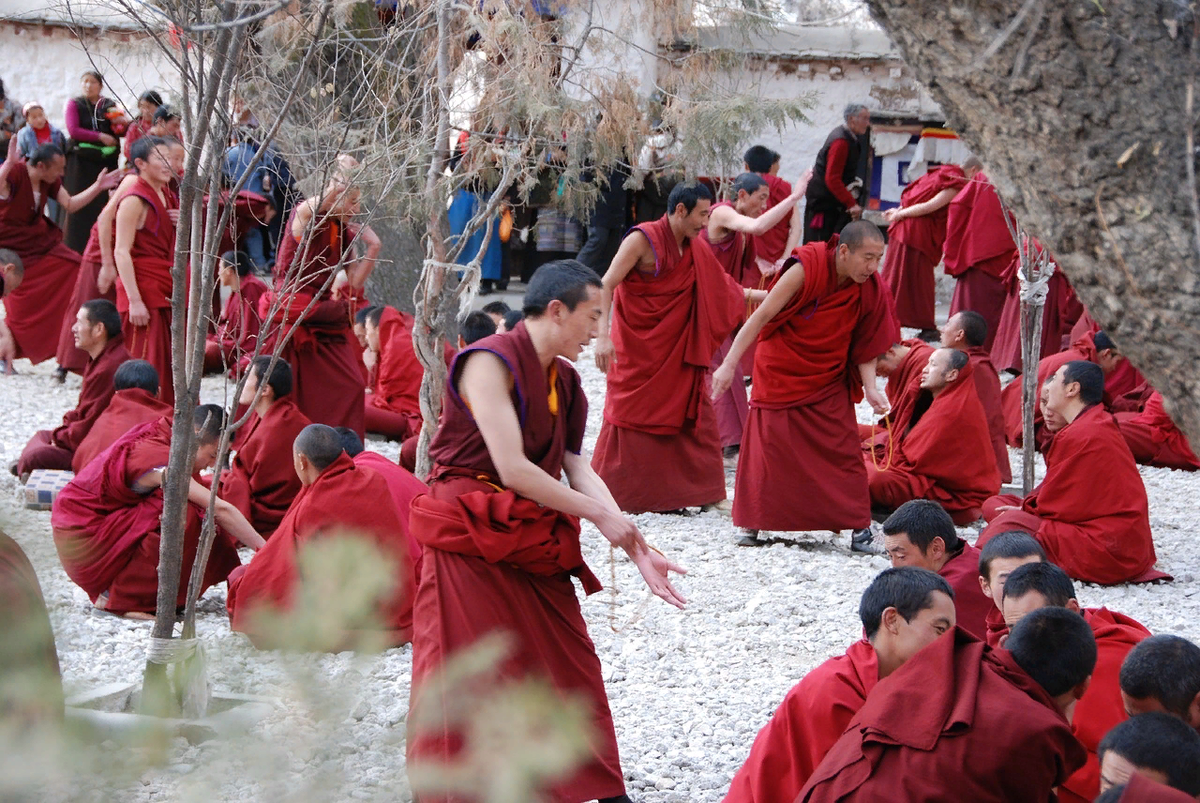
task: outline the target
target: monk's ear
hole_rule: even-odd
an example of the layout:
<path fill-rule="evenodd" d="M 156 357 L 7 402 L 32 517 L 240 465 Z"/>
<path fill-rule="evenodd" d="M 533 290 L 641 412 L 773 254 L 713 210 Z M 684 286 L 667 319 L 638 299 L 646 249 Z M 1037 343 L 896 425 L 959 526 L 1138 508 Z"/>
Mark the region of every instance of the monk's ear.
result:
<path fill-rule="evenodd" d="M 1082 609 L 1080 605 L 1076 599 L 1069 599 L 1065 605 L 1066 609 L 1070 610 L 1074 612 L 1082 615 Z"/>
<path fill-rule="evenodd" d="M 945 555 L 946 551 L 946 546 L 944 540 L 940 537 L 934 537 L 930 543 L 928 550 L 928 557 L 939 558 Z"/>
<path fill-rule="evenodd" d="M 978 578 L 979 583 L 982 593 L 991 600 L 992 596 L 988 579 L 981 575 Z"/>
<path fill-rule="evenodd" d="M 1093 677 L 1090 675 L 1086 678 L 1073 689 L 1071 693 L 1073 697 L 1077 700 L 1082 698 L 1090 686 Z"/>
<path fill-rule="evenodd" d="M 898 610 L 894 607 L 887 607 L 883 612 L 881 618 L 881 626 L 893 634 L 897 633 L 899 629 L 899 623 L 902 618 Z"/>

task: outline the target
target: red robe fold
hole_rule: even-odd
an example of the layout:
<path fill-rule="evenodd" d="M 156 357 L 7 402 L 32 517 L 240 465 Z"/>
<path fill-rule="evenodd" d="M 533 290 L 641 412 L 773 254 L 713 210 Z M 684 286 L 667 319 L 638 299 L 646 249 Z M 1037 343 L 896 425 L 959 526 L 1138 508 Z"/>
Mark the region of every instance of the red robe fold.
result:
<path fill-rule="evenodd" d="M 262 322 L 258 311 L 261 298 L 269 291 L 266 284 L 252 274 L 240 278 L 240 289 L 228 298 L 216 323 L 216 331 L 208 336 L 205 353 L 205 371 L 211 373 L 220 373 L 227 367 L 234 369 L 235 374 L 240 373 L 248 363 L 254 351 Z"/>
<path fill-rule="evenodd" d="M 1122 435 L 1138 463 L 1154 466 L 1191 471 L 1200 469 L 1200 461 L 1191 448 L 1188 440 L 1166 412 L 1161 394 L 1152 390 L 1140 412 L 1119 412 L 1114 415 Z"/>
<path fill-rule="evenodd" d="M 367 431 L 379 433 L 396 440 L 402 440 L 419 433 L 422 422 L 419 398 L 423 369 L 413 347 L 413 316 L 386 306 L 379 321 L 379 333 L 380 351 L 377 360 L 373 392 L 366 396 Z"/>
<path fill-rule="evenodd" d="M 9 725 L 61 720 L 63 715 L 63 694 L 60 668 L 50 619 L 34 568 L 20 546 L 4 532 L 0 530 L 0 709 Z"/>
<path fill-rule="evenodd" d="M 1150 524 L 1146 491 L 1132 456 L 1113 417 L 1099 404 L 1086 409 L 1055 435 L 1045 455 L 1047 473 L 1042 483 L 1021 503 L 1021 510 L 996 513 L 985 505 L 989 523 L 975 544 L 981 547 L 992 535 L 1010 529 L 1031 530 L 1052 561 L 1077 580 L 1105 584 L 1167 578 L 1152 569 L 1156 559 Z"/>
<path fill-rule="evenodd" d="M 43 214 L 47 200 L 57 195 L 62 181 L 40 186 L 40 195 L 36 198 L 24 161 L 12 166 L 8 175 L 9 194 L 7 201 L 0 201 L 0 247 L 15 250 L 24 264 L 24 278 L 18 287 L 4 296 L 5 322 L 16 344 L 16 357 L 29 359 L 34 364 L 54 357 L 65 313 L 73 319 L 79 307 L 69 306 L 80 263 L 80 255 L 62 243 L 62 231 Z"/>
<path fill-rule="evenodd" d="M 78 474 L 93 460 L 106 450 L 122 436 L 139 425 L 155 421 L 172 415 L 173 408 L 139 387 L 115 391 L 108 405 L 95 422 L 76 450 L 71 460 L 71 470 Z"/>
<path fill-rule="evenodd" d="M 405 567 L 405 579 L 415 590 L 416 582 L 419 577 L 422 557 L 422 548 L 415 536 L 409 523 L 412 503 L 417 496 L 428 492 L 428 486 L 409 472 L 377 452 L 364 451 L 352 458 L 356 466 L 367 468 L 379 474 L 387 483 L 401 523 L 407 548 L 407 561 Z"/>
<path fill-rule="evenodd" d="M 299 410 L 288 396 L 273 402 L 263 417 L 253 412 L 237 435 L 237 449 L 228 470 L 222 474 L 220 496 L 239 509 L 259 534 L 268 539 L 280 524 L 302 487 L 293 463 L 293 443 L 301 431 L 312 422 Z"/>
<path fill-rule="evenodd" d="M 161 487 L 143 495 L 133 490 L 133 484 L 148 472 L 167 466 L 171 424 L 170 419 L 161 419 L 128 432 L 90 464 L 63 489 L 54 502 L 51 519 L 54 540 L 67 575 L 88 594 L 93 603 L 107 591 L 107 611 L 155 613 L 158 582 L 157 573 L 163 500 Z M 181 576 L 177 605 L 186 603 L 187 581 L 198 548 L 203 511 L 195 505 L 188 504 Z M 204 576 L 202 591 L 224 580 L 239 563 L 235 549 L 227 539 L 215 539 Z"/>
<path fill-rule="evenodd" d="M 957 625 L 980 640 L 986 640 L 988 631 L 988 616 L 997 611 L 993 599 L 982 592 L 979 582 L 979 549 L 963 542 L 963 547 L 948 560 L 938 572 L 952 588 L 955 594 L 954 600 L 956 611 Z"/>
<path fill-rule="evenodd" d="M 793 801 L 807 782 L 813 771 L 845 730 L 878 681 L 878 658 L 871 643 L 864 639 L 851 645 L 844 654 L 828 660 L 810 672 L 788 692 L 769 722 L 760 730 L 744 764 L 734 777 L 723 803 L 773 803 L 777 801 Z"/>
<path fill-rule="evenodd" d="M 98 288 L 98 283 L 102 257 L 100 249 L 98 223 L 93 225 L 88 241 L 82 256 L 73 294 L 73 301 L 67 309 L 78 309 L 89 300 L 103 298 L 115 303 L 116 299 L 115 283 L 106 293 L 101 293 Z M 64 314 L 56 355 L 56 360 L 59 366 L 75 373 L 82 373 L 86 366 L 88 358 L 87 353 L 75 347 L 72 329 L 74 317 Z"/>
<path fill-rule="evenodd" d="M 1183 791 L 1170 787 L 1148 778 L 1140 773 L 1134 772 L 1127 784 L 1119 800 L 1123 803 L 1191 803 L 1196 799 Z"/>
<path fill-rule="evenodd" d="M 271 538 L 246 567 L 230 576 L 227 606 L 232 629 L 246 633 L 256 646 L 267 647 L 287 640 L 286 634 L 271 635 L 254 631 L 254 613 L 259 608 L 289 609 L 299 578 L 298 554 L 304 544 L 331 535 L 355 535 L 371 539 L 383 554 L 395 560 L 398 568 L 396 587 L 392 595 L 380 604 L 378 624 L 387 632 L 390 644 L 397 645 L 409 641 L 413 622 L 413 588 L 403 583 L 407 546 L 404 541 L 404 529 L 386 481 L 370 469 L 356 467 L 352 460 L 344 453 L 322 471 L 313 484 L 302 489 Z"/>
<path fill-rule="evenodd" d="M 1054 800 L 1053 790 L 1085 762 L 1086 752 L 1071 733 L 1070 726 L 1049 695 L 1003 650 L 993 650 L 957 627 L 930 644 L 877 685 L 848 728 L 815 771 L 796 802 L 925 800 L 988 803 Z"/>
<path fill-rule="evenodd" d="M 603 423 L 593 455 L 593 465 L 622 509 L 628 512 L 665 511 L 720 502 L 725 496 L 725 477 L 715 418 L 707 390 L 707 376 L 714 355 L 744 314 L 743 291 L 723 269 L 705 241 L 685 243 L 681 252 L 666 216 L 636 228 L 648 239 L 656 257 L 654 274 L 633 269 L 614 293 L 611 332 L 617 360 L 608 373 Z"/>
<path fill-rule="evenodd" d="M 835 270 L 836 237 L 827 243 L 809 243 L 796 250 L 796 258 L 806 276 L 801 290 L 762 331 L 755 361 L 751 408 L 739 457 L 732 520 L 739 527 L 780 531 L 835 530 L 866 527 L 870 519 L 870 500 L 853 402 L 863 397 L 856 366 L 875 359 L 900 339 L 899 326 L 890 307 L 890 298 L 876 275 L 860 285 L 853 282 L 841 284 Z M 786 270 L 797 270 L 795 261 Z"/>
<path fill-rule="evenodd" d="M 1002 391 L 997 371 L 990 359 L 988 352 L 982 347 L 970 347 L 966 352 L 974 369 L 974 378 L 978 397 L 983 407 L 987 421 L 991 440 L 1002 482 L 1007 483 L 1013 481 L 1007 444 L 1004 411 L 1002 405 Z"/>
<path fill-rule="evenodd" d="M 1067 344 L 1072 328 L 1083 312 L 1083 307 L 1063 272 L 1058 268 L 1049 280 L 1047 296 L 1043 308 L 1042 331 L 1039 360 L 1061 351 Z M 1019 258 L 1015 256 L 1004 276 L 1008 292 L 991 353 L 992 358 L 998 369 L 1020 373 L 1023 369 L 1020 335 L 1020 305 L 1018 273 Z"/>
<path fill-rule="evenodd" d="M 927 215 L 900 219 L 888 227 L 888 243 L 880 276 L 890 289 L 901 326 L 923 329 L 936 329 L 935 296 L 936 284 L 934 270 L 942 258 L 943 245 L 946 238 L 949 209 L 949 204 Z M 930 170 L 905 188 L 901 196 L 902 208 L 929 201 L 946 189 L 962 189 L 967 181 L 961 168 L 955 165 L 945 165 Z"/>
<path fill-rule="evenodd" d="M 888 437 L 889 429 L 903 430 L 907 428 L 913 415 L 920 392 L 921 375 L 935 347 L 919 339 L 906 339 L 901 343 L 909 349 L 893 372 L 888 375 L 885 391 L 890 407 L 887 415 L 881 418 L 872 426 L 859 425 L 865 448 L 874 447 L 880 460 L 884 458 Z"/>
<path fill-rule="evenodd" d="M 764 234 L 753 237 L 753 244 L 756 255 L 773 263 L 784 257 L 792 218 L 790 213 Z M 790 196 L 793 188 L 790 182 L 771 174 L 759 174 L 767 183 L 769 190 L 767 209 L 772 208 Z"/>

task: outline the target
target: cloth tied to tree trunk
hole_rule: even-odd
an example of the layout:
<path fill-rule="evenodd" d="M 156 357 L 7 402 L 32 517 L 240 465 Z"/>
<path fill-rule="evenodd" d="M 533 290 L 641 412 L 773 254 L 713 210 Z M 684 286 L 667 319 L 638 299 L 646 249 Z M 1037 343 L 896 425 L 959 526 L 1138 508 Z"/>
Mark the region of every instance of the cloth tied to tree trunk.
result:
<path fill-rule="evenodd" d="M 1045 267 L 1040 271 L 1037 279 L 1029 280 L 1024 264 L 1018 272 L 1018 276 L 1020 284 L 1020 300 L 1024 303 L 1030 303 L 1036 306 L 1044 306 L 1048 293 L 1048 286 L 1050 278 L 1054 274 L 1056 267 L 1055 262 L 1047 261 Z"/>

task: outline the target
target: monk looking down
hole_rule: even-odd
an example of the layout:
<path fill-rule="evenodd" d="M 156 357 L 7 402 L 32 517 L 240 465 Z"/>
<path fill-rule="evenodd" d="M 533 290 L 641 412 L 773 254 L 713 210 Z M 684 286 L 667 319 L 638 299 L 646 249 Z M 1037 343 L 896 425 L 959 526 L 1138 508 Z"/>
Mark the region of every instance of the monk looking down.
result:
<path fill-rule="evenodd" d="M 812 671 L 788 692 L 774 715 L 757 736 L 745 763 L 735 776 L 724 803 L 770 803 L 794 800 L 826 753 L 839 738 L 879 680 L 891 674 L 924 647 L 955 626 L 954 593 L 943 578 L 930 571 L 910 566 L 881 571 L 862 595 L 859 612 L 866 637 L 852 644 L 843 655 L 829 659 Z"/>
<path fill-rule="evenodd" d="M 71 470 L 78 474 L 93 460 L 106 450 L 122 436 L 137 426 L 171 416 L 173 408 L 157 398 L 159 386 L 157 373 L 151 364 L 143 360 L 128 359 L 119 366 L 113 376 L 113 396 L 108 405 L 97 419 L 74 453 L 71 462 Z"/>
<path fill-rule="evenodd" d="M 986 619 L 986 642 L 993 647 L 999 647 L 1003 638 L 1007 636 L 1009 629 L 1002 612 L 1004 588 L 1008 578 L 1015 569 L 1029 563 L 1046 562 L 1045 552 L 1032 536 L 1022 531 L 1009 531 L 994 536 L 984 544 L 979 553 L 979 583 L 984 595 L 993 600 L 994 608 L 990 610 Z"/>
<path fill-rule="evenodd" d="M 872 425 L 858 425 L 865 450 L 875 448 L 881 458 L 884 454 L 881 447 L 886 447 L 889 440 L 889 429 L 892 421 L 910 420 L 921 392 L 920 383 L 929 359 L 935 349 L 920 339 L 909 339 L 894 344 L 876 360 L 876 375 L 887 380 L 885 390 L 890 409 Z"/>
<path fill-rule="evenodd" d="M 1200 734 L 1172 716 L 1161 713 L 1147 713 L 1132 717 L 1116 726 L 1106 734 L 1099 746 L 1100 760 L 1100 790 L 1105 791 L 1116 785 L 1129 783 L 1135 774 L 1184 793 L 1187 798 L 1193 800 L 1200 796 Z M 1168 803 L 1176 798 L 1160 795 L 1151 799 Z"/>
<path fill-rule="evenodd" d="M 221 255 L 218 265 L 218 278 L 220 286 L 228 289 L 229 293 L 217 321 L 215 332 L 209 334 L 205 348 L 205 373 L 220 373 L 231 368 L 235 377 L 241 374 L 254 352 L 261 326 L 261 319 L 258 311 L 260 300 L 268 290 L 266 284 L 253 273 L 254 263 L 244 251 L 229 251 Z"/>
<path fill-rule="evenodd" d="M 1178 717 L 1194 729 L 1200 730 L 1200 647 L 1179 636 L 1163 634 L 1152 636 L 1139 643 L 1127 656 L 1121 668 L 1119 679 L 1122 698 L 1126 713 L 1131 716 L 1154 711 L 1166 713 Z"/>
<path fill-rule="evenodd" d="M 972 366 L 977 395 L 983 407 L 1001 481 L 1006 483 L 1013 481 L 1008 452 L 1000 382 L 998 373 L 985 346 L 988 332 L 986 320 L 975 311 L 965 310 L 950 317 L 941 333 L 941 346 L 966 352 Z"/>
<path fill-rule="evenodd" d="M 389 306 L 378 306 L 370 309 L 364 322 L 368 350 L 375 355 L 374 382 L 365 399 L 365 425 L 368 432 L 381 434 L 393 440 L 403 440 L 419 433 L 422 422 L 419 398 L 424 369 L 415 352 L 413 344 L 414 317 Z"/>

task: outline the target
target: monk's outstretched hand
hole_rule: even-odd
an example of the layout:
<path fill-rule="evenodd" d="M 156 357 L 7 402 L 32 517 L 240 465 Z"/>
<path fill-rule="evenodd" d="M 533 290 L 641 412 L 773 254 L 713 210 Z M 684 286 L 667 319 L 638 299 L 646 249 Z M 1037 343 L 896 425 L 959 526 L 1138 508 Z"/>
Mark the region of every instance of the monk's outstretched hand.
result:
<path fill-rule="evenodd" d="M 641 550 L 630 555 L 653 594 L 680 609 L 684 608 L 687 601 L 674 587 L 669 579 L 669 571 L 685 575 L 687 570 L 675 564 L 661 554 L 644 546 Z"/>
<path fill-rule="evenodd" d="M 866 399 L 871 406 L 874 412 L 881 415 L 887 413 L 890 408 L 888 400 L 877 388 L 867 387 L 864 391 Z"/>
<path fill-rule="evenodd" d="M 712 398 L 714 401 L 719 398 L 730 389 L 733 379 L 733 367 L 724 362 L 712 373 Z"/>

